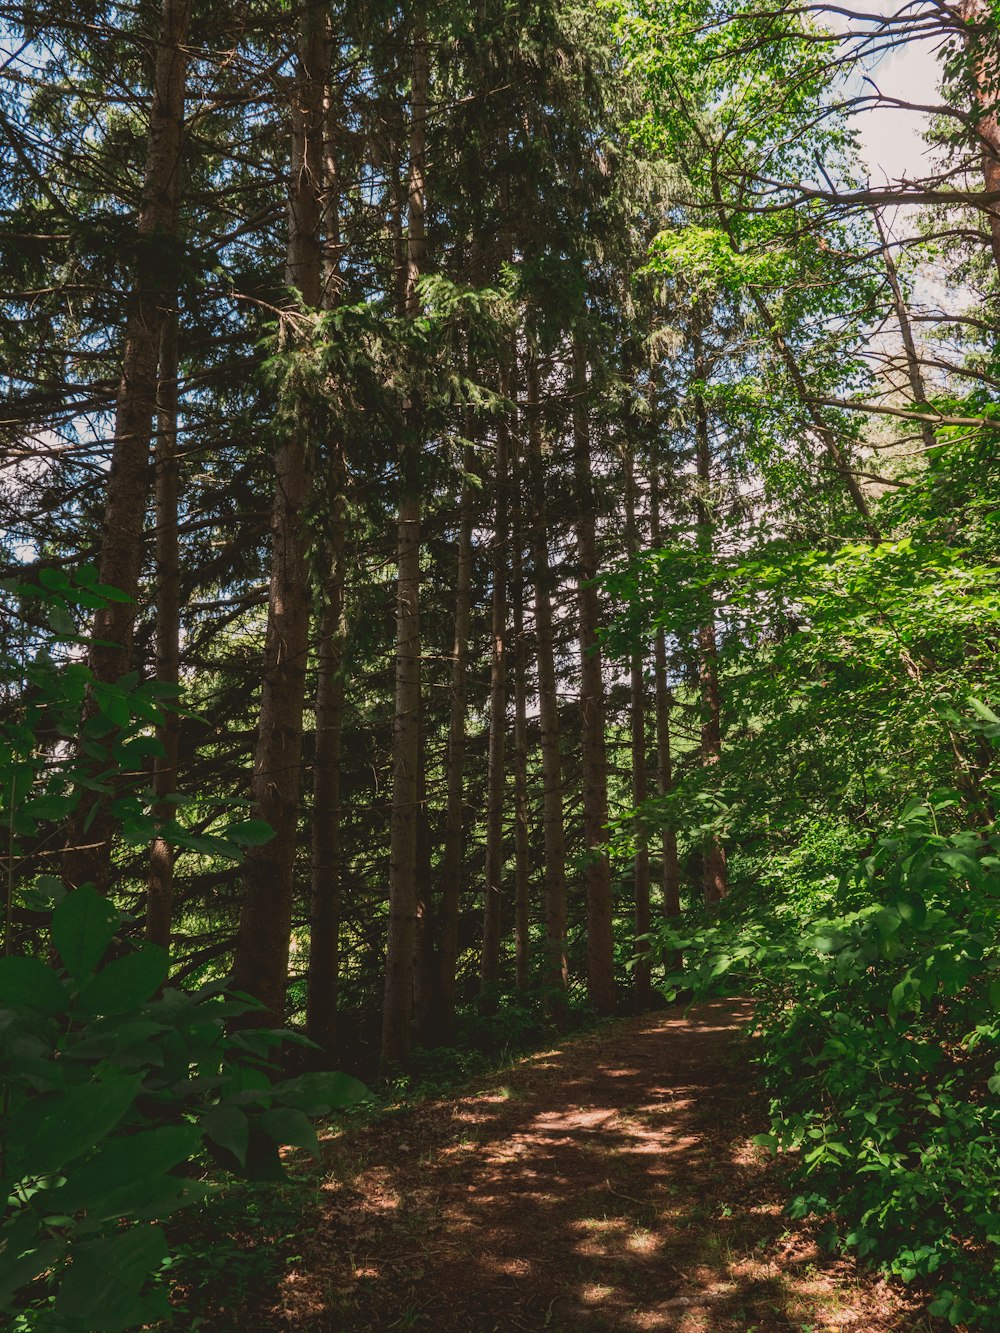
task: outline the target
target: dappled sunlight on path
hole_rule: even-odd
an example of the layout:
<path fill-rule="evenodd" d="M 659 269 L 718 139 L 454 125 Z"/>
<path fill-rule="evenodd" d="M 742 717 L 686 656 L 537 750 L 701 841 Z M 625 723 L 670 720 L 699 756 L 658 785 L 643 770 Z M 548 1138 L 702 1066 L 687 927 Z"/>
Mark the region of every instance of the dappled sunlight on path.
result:
<path fill-rule="evenodd" d="M 761 1108 L 749 1103 L 746 1055 L 734 1037 L 750 1015 L 747 1005 L 714 1003 L 685 1016 L 679 1011 L 631 1019 L 528 1059 L 479 1094 L 425 1105 L 342 1135 L 330 1142 L 319 1216 L 263 1327 L 338 1330 L 431 1329 L 457 1333 L 526 1330 L 672 1330 L 676 1333 L 747 1333 L 789 1329 L 862 1333 L 925 1327 L 886 1287 L 870 1279 L 860 1283 L 847 1265 L 821 1258 L 806 1236 L 785 1234 L 777 1172 L 748 1141 L 761 1127 Z"/>

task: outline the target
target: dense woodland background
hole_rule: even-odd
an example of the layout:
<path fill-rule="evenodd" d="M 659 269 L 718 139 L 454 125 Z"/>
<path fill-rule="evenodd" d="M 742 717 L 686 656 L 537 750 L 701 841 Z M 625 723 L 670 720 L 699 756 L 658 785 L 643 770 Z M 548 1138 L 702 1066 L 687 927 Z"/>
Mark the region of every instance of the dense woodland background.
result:
<path fill-rule="evenodd" d="M 895 13 L 677 0 L 463 4 L 85 4 L 2 5 L 0 527 L 8 578 L 2 621 L 8 954 L 37 954 L 46 898 L 90 881 L 127 913 L 125 935 L 170 947 L 172 978 L 187 987 L 222 977 L 263 1004 L 253 1020 L 302 1028 L 315 1043 L 299 1060 L 371 1076 L 408 1068 L 417 1049 L 503 1043 L 513 1032 L 649 1006 L 657 989 L 710 987 L 747 954 L 836 911 L 856 914 L 820 955 L 870 981 L 877 964 L 844 946 L 876 919 L 895 1012 L 865 1049 L 875 1052 L 911 999 L 962 1069 L 968 1016 L 981 1058 L 1000 1041 L 974 997 L 994 986 L 995 913 L 976 917 L 982 940 L 931 983 L 900 943 L 930 910 L 935 950 L 976 932 L 929 907 L 927 883 L 993 893 L 997 726 L 1000 167 L 997 23 L 987 0 L 908 4 Z M 941 88 L 913 89 L 929 142 L 922 178 L 879 182 L 858 152 L 857 127 L 880 108 L 879 60 L 919 43 L 937 52 Z M 906 879 L 922 856 L 938 877 Z"/>

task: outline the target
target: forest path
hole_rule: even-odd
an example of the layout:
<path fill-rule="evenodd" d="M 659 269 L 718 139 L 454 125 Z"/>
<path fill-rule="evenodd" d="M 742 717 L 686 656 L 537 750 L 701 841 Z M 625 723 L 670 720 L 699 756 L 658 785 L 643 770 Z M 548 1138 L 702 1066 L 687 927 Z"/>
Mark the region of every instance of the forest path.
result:
<path fill-rule="evenodd" d="M 744 1333 L 783 1330 L 865 1333 L 932 1328 L 896 1290 L 820 1253 L 807 1232 L 789 1231 L 781 1213 L 780 1168 L 749 1143 L 766 1126 L 760 1097 L 751 1095 L 746 1049 L 736 1036 L 750 1013 L 746 1004 L 715 1002 L 684 1015 L 680 1009 L 628 1019 L 524 1060 L 475 1094 L 425 1104 L 347 1131 L 327 1143 L 318 1210 L 269 1312 L 238 1327 L 332 1330 L 432 1329 L 444 1333 L 484 1333 L 670 1330 L 676 1333 Z"/>

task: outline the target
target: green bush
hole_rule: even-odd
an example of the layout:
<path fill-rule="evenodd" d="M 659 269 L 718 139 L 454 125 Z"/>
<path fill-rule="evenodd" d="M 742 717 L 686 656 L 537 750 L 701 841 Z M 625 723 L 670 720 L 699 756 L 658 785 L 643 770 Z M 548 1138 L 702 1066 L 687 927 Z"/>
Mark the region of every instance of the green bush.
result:
<path fill-rule="evenodd" d="M 6 903 L 0 976 L 0 1241 L 0 1309 L 19 1329 L 114 1333 L 169 1316 L 167 1290 L 158 1277 L 170 1261 L 162 1219 L 213 1190 L 203 1178 L 207 1164 L 255 1181 L 282 1180 L 281 1144 L 316 1150 L 311 1119 L 368 1095 L 357 1081 L 333 1071 L 282 1080 L 274 1058 L 294 1034 L 256 1028 L 257 1002 L 214 985 L 190 992 L 168 986 L 168 954 L 154 945 L 131 946 L 127 935 L 134 923 L 89 884 L 68 892 L 58 879 L 35 871 L 38 849 L 62 847 L 66 823 L 87 791 L 106 801 L 124 840 L 142 846 L 155 831 L 201 855 L 239 859 L 242 849 L 271 835 L 256 820 L 230 824 L 223 837 L 190 833 L 175 819 L 157 823 L 142 776 L 144 761 L 159 745 L 151 731 L 166 705 L 157 684 L 131 678 L 103 687 L 72 653 L 56 656 L 56 644 L 78 642 L 70 607 L 94 608 L 121 595 L 99 585 L 93 572 L 43 571 L 39 585 L 5 584 L 20 600 L 22 637 L 18 653 L 5 643 L 0 656 L 0 823 L 6 832 Z M 95 703 L 80 727 L 85 696 Z"/>
<path fill-rule="evenodd" d="M 88 885 L 67 894 L 52 913 L 50 939 L 60 963 L 20 956 L 0 959 L 0 1088 L 5 1112 L 0 1123 L 0 1188 L 8 1201 L 0 1226 L 0 1311 L 28 1310 L 25 1328 L 116 1332 L 168 1315 L 166 1289 L 148 1282 L 169 1256 L 160 1221 L 177 1208 L 203 1197 L 212 1187 L 191 1175 L 190 1164 L 205 1154 L 226 1169 L 253 1180 L 280 1180 L 285 1176 L 277 1148 L 286 1144 L 316 1150 L 315 1132 L 309 1118 L 364 1097 L 362 1085 L 340 1073 L 316 1074 L 275 1082 L 271 1058 L 291 1034 L 257 1029 L 230 1032 L 229 1025 L 257 1006 L 212 986 L 192 993 L 166 988 L 167 954 L 152 944 L 100 964 L 120 925 L 119 912 Z"/>
<path fill-rule="evenodd" d="M 773 1150 L 794 1151 L 799 1192 L 791 1203 L 792 1215 L 828 1217 L 828 1237 L 906 1280 L 926 1279 L 936 1292 L 931 1312 L 984 1329 L 1000 1329 L 1000 858 L 1000 840 L 995 827 L 941 831 L 956 799 L 943 792 L 932 800 L 911 802 L 851 879 L 829 894 L 825 914 L 805 916 L 776 907 L 763 914 L 759 903 L 732 906 L 724 919 L 696 931 L 662 930 L 657 940 L 666 950 L 684 950 L 684 967 L 666 980 L 667 994 L 755 993 L 759 1059 L 771 1100 L 771 1132 L 758 1140 Z"/>

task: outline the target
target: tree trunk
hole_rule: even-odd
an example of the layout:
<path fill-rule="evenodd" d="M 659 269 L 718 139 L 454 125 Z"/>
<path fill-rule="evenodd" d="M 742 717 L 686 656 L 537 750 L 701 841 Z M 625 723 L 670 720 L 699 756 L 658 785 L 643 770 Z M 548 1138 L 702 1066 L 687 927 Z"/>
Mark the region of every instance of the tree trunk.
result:
<path fill-rule="evenodd" d="M 382 1033 L 381 1065 L 384 1071 L 406 1066 L 410 1059 L 417 901 L 416 869 L 419 786 L 420 684 L 420 628 L 419 624 L 421 497 L 420 463 L 421 407 L 413 393 L 405 409 L 399 461 L 400 494 L 397 531 L 397 633 L 393 779 L 390 839 L 390 900 Z M 424 8 L 417 7 L 414 17 L 412 60 L 408 209 L 406 313 L 413 319 L 419 315 L 418 279 L 425 265 L 425 149 L 429 70 Z"/>
<path fill-rule="evenodd" d="M 342 870 L 340 781 L 341 773 L 342 727 L 345 698 L 344 653 L 346 630 L 343 575 L 345 554 L 343 506 L 338 505 L 339 515 L 335 514 L 332 536 L 332 568 L 321 616 L 318 654 L 312 824 L 310 947 L 307 988 L 306 1034 L 321 1047 L 328 1062 L 334 1058 L 336 1046 Z"/>
<path fill-rule="evenodd" d="M 344 665 L 347 627 L 345 590 L 348 511 L 348 466 L 343 437 L 338 433 L 330 438 L 326 486 L 330 520 L 321 553 L 325 575 L 317 655 L 313 780 L 311 893 L 306 1033 L 322 1050 L 321 1062 L 329 1066 L 335 1057 L 339 977 L 339 947 L 342 881 L 341 808 L 341 750 L 346 684 Z M 327 89 L 324 99 L 323 189 L 321 203 L 324 243 L 323 309 L 332 310 L 339 304 L 340 211 L 335 149 L 338 126 L 334 104 Z"/>
<path fill-rule="evenodd" d="M 964 39 L 969 56 L 974 98 L 984 113 L 976 122 L 975 129 L 979 142 L 985 192 L 1000 192 L 1000 121 L 995 106 L 997 98 L 997 62 L 995 53 L 995 37 L 990 29 L 994 21 L 989 6 L 982 0 L 962 0 L 957 10 L 966 27 Z M 991 248 L 995 265 L 1000 274 L 1000 205 L 992 201 L 986 208 L 991 238 Z"/>
<path fill-rule="evenodd" d="M 721 757 L 721 702 L 718 672 L 716 623 L 713 598 L 710 589 L 706 594 L 702 621 L 698 634 L 699 660 L 699 682 L 702 712 L 701 741 L 701 762 L 706 767 L 717 765 Z M 713 526 L 711 492 L 711 453 L 706 405 L 702 393 L 696 388 L 694 399 L 695 407 L 698 529 L 697 535 L 698 550 L 710 559 L 713 551 Z M 726 853 L 717 835 L 710 834 L 703 845 L 703 892 L 706 903 L 714 904 L 726 897 L 728 892 Z M 695 334 L 695 378 L 698 385 L 706 383 L 707 367 L 700 336 Z"/>
<path fill-rule="evenodd" d="M 630 730 L 632 773 L 632 800 L 634 808 L 640 809 L 648 797 L 646 746 L 646 703 L 642 653 L 637 651 L 632 654 L 630 666 Z M 638 938 L 650 931 L 650 861 L 645 822 L 641 817 L 634 826 L 635 854 L 633 872 L 635 933 Z M 627 443 L 625 457 L 626 547 L 630 558 L 637 556 L 639 545 L 636 512 L 636 492 L 635 471 L 631 448 Z M 637 1012 L 649 1007 L 651 995 L 650 960 L 650 946 L 647 940 L 636 944 L 641 961 L 636 964 L 633 974 L 633 996 Z"/>
<path fill-rule="evenodd" d="M 253 780 L 253 811 L 275 831 L 270 843 L 250 850 L 245 861 L 245 893 L 232 973 L 233 986 L 258 998 L 264 1006 L 256 1021 L 272 1025 L 283 1025 L 290 941 L 301 782 L 301 737 L 311 609 L 304 513 L 312 491 L 313 445 L 305 427 L 287 432 L 278 447 L 271 527 L 271 566 L 259 721 Z M 323 95 L 329 64 L 330 46 L 324 6 L 311 0 L 300 19 L 295 98 L 293 108 L 287 280 L 309 310 L 319 307 L 322 297 L 321 195 L 323 179 L 324 127 Z M 307 421 L 315 415 L 315 406 L 304 402 L 302 415 Z"/>
<path fill-rule="evenodd" d="M 556 680 L 553 620 L 551 603 L 552 575 L 549 565 L 539 370 L 536 351 L 528 342 L 526 421 L 528 431 L 530 488 L 534 509 L 532 548 L 535 642 L 543 790 L 544 897 L 546 938 L 544 982 L 548 993 L 547 1003 L 557 1019 L 565 1013 L 565 991 L 568 985 L 567 936 L 566 862 L 560 741 L 559 703 Z"/>
<path fill-rule="evenodd" d="M 490 716 L 488 761 L 486 849 L 483 932 L 480 975 L 481 1007 L 487 1012 L 495 1011 L 498 999 L 502 927 L 504 854 L 503 823 L 504 810 L 507 691 L 506 643 L 507 629 L 507 568 L 509 532 L 508 499 L 509 426 L 505 416 L 500 416 L 497 426 L 494 478 L 494 515 L 492 560 Z M 505 367 L 501 370 L 501 391 L 508 399 L 511 395 L 510 376 Z"/>
<path fill-rule="evenodd" d="M 418 752 L 418 801 L 416 869 L 416 932 L 414 962 L 414 1000 L 413 1031 L 418 1045 L 427 1048 L 434 1044 L 436 1017 L 440 1009 L 438 986 L 439 971 L 435 946 L 435 916 L 433 894 L 432 853 L 427 788 L 426 736 L 421 728 Z"/>
<path fill-rule="evenodd" d="M 657 627 L 654 639 L 654 683 L 657 759 L 657 791 L 660 796 L 666 796 L 673 788 L 670 716 L 673 702 L 667 681 L 666 658 L 666 634 L 663 627 Z M 677 917 L 680 912 L 680 873 L 676 831 L 669 826 L 663 829 L 661 841 L 661 881 L 663 900 L 662 908 L 664 917 L 669 920 Z M 654 458 L 651 474 L 650 491 L 650 534 L 653 550 L 658 549 L 661 537 L 659 465 Z"/>
<path fill-rule="evenodd" d="M 96 611 L 88 665 L 98 681 L 112 684 L 129 670 L 143 563 L 145 519 L 151 478 L 150 452 L 159 385 L 159 366 L 163 324 L 176 304 L 176 273 L 185 97 L 188 56 L 186 48 L 191 0 L 163 0 L 150 112 L 145 172 L 137 219 L 137 239 L 134 283 L 128 310 L 121 376 L 116 403 L 115 431 L 101 531 L 100 581 L 127 594 L 129 601 L 113 603 Z M 70 887 L 90 880 L 103 890 L 109 883 L 114 822 L 106 803 L 90 793 L 73 816 L 63 870 Z"/>
<path fill-rule="evenodd" d="M 515 984 L 519 991 L 527 990 L 529 983 L 530 955 L 530 861 L 527 785 L 528 734 L 527 729 L 527 648 L 525 640 L 524 615 L 525 585 L 523 567 L 524 515 L 518 476 L 513 489 L 515 510 L 512 558 L 512 647 L 514 690 L 514 725 L 513 748 L 514 788 L 515 902 Z"/>
<path fill-rule="evenodd" d="M 464 456 L 464 471 L 459 513 L 453 646 L 451 664 L 451 692 L 447 762 L 447 786 L 442 873 L 439 973 L 440 1014 L 438 1018 L 436 1039 L 443 1043 L 450 1041 L 454 1022 L 459 915 L 465 823 L 464 779 L 466 732 L 468 651 L 471 607 L 473 488 L 469 478 L 474 461 L 472 448 L 467 447 Z M 466 437 L 471 435 L 471 414 L 467 414 Z"/>
<path fill-rule="evenodd" d="M 155 499 L 156 517 L 156 679 L 177 688 L 180 677 L 180 567 L 178 525 L 179 479 L 177 449 L 179 399 L 178 382 L 178 322 L 176 310 L 164 320 L 161 342 L 159 404 L 157 422 Z M 172 918 L 174 855 L 172 845 L 159 835 L 151 843 L 147 888 L 146 939 L 169 949 Z M 175 813 L 173 804 L 165 798 L 177 791 L 180 715 L 173 706 L 167 709 L 156 733 L 164 752 L 154 759 L 153 788 L 156 798 L 152 812 L 157 819 L 168 821 Z"/>
<path fill-rule="evenodd" d="M 595 580 L 597 575 L 596 520 L 591 471 L 588 374 L 586 352 L 579 334 L 573 341 L 573 404 L 574 469 L 577 498 L 576 540 L 578 564 L 578 614 L 579 618 L 581 735 L 588 936 L 588 997 L 599 1014 L 611 1014 L 615 1007 L 613 916 L 610 864 L 605 850 L 608 820 L 607 771 L 602 660 L 598 639 L 599 609 Z"/>

